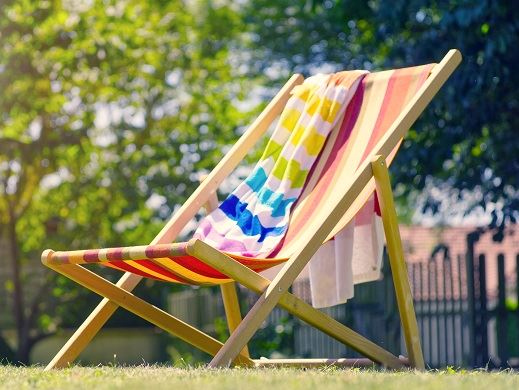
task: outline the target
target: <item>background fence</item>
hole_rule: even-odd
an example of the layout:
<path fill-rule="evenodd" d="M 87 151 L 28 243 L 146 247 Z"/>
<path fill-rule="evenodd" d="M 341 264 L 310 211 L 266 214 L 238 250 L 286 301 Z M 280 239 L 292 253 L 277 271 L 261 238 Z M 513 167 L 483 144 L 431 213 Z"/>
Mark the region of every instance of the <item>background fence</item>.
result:
<path fill-rule="evenodd" d="M 469 236 L 467 255 L 451 258 L 449 248 L 444 245 L 437 246 L 429 258 L 424 261 L 408 264 L 408 268 L 426 364 L 432 368 L 450 366 L 469 367 L 519 367 L 519 318 L 517 281 L 519 277 L 519 253 L 512 259 L 515 264 L 515 275 L 507 275 L 505 268 L 505 255 L 499 254 L 496 258 L 474 253 L 474 246 Z M 322 310 L 397 355 L 406 355 L 388 261 L 384 259 L 383 280 L 355 286 L 355 297 L 345 304 Z M 328 336 L 294 318 L 280 309 L 276 309 L 264 325 L 264 329 L 272 328 L 271 334 L 283 336 L 284 354 L 302 357 L 355 357 L 359 355 Z M 171 295 L 169 301 L 170 310 L 181 317 L 210 331 L 214 331 L 215 318 L 223 317 L 223 307 L 216 291 L 201 289 Z M 309 300 L 310 294 L 308 282 L 299 282 L 292 287 L 294 294 Z M 247 307 L 252 305 L 257 297 L 242 291 L 242 299 Z M 489 284 L 498 288 L 493 290 L 487 288 Z M 498 278 L 493 283 L 491 278 Z"/>

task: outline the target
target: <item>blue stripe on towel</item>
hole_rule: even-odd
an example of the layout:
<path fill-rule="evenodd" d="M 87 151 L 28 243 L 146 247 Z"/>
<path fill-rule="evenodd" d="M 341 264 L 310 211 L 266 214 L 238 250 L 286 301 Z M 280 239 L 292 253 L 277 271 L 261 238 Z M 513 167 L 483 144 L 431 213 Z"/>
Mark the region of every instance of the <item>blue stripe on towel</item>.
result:
<path fill-rule="evenodd" d="M 252 214 L 247 208 L 247 203 L 242 203 L 236 196 L 231 194 L 219 207 L 226 215 L 230 219 L 236 222 L 245 235 L 252 236 L 260 236 L 257 242 L 263 242 L 267 236 L 278 236 L 285 233 L 287 225 L 275 227 L 264 227 L 257 216 Z"/>
<path fill-rule="evenodd" d="M 296 197 L 284 199 L 283 194 L 278 194 L 263 185 L 267 182 L 267 176 L 263 168 L 260 167 L 254 170 L 246 180 L 247 185 L 256 193 L 257 200 L 260 204 L 268 206 L 272 209 L 271 217 L 281 217 L 287 214 L 287 210 L 297 199 Z"/>

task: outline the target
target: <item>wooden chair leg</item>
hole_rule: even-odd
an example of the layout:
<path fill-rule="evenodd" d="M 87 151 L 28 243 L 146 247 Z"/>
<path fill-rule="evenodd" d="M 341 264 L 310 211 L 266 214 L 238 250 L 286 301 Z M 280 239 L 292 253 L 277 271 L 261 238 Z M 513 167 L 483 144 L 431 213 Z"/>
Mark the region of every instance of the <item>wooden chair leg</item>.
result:
<path fill-rule="evenodd" d="M 201 350 L 211 355 L 215 355 L 222 347 L 222 343 L 208 335 L 150 304 L 83 267 L 76 265 L 66 265 L 56 266 L 48 265 L 50 268 L 109 300 L 161 328 Z M 234 362 L 238 364 L 250 366 L 254 365 L 253 361 L 248 357 L 240 354 Z"/>
<path fill-rule="evenodd" d="M 386 367 L 397 369 L 403 367 L 405 363 L 384 349 L 325 314 L 286 291 L 279 300 L 279 306 L 312 326 L 362 354 L 372 360 Z M 265 291 L 270 284 L 269 280 L 201 241 L 197 241 L 187 248 L 192 255 L 196 255 L 201 260 L 240 283 L 254 292 L 260 294 Z"/>
<path fill-rule="evenodd" d="M 230 337 L 224 345 L 214 357 L 209 364 L 209 368 L 218 368 L 229 367 L 236 355 L 240 353 L 248 342 L 260 327 L 277 303 L 277 301 L 272 299 L 268 299 L 266 292 L 260 296 L 258 300 L 252 308 L 247 314 L 236 330 L 232 333 Z"/>
<path fill-rule="evenodd" d="M 394 204 L 389 175 L 387 166 L 385 160 L 382 156 L 376 156 L 372 162 L 373 174 L 375 178 L 378 199 L 381 209 L 382 217 L 386 239 L 387 248 L 394 284 L 397 302 L 402 324 L 407 351 L 409 356 L 410 364 L 416 368 L 421 370 L 425 369 L 424 360 L 420 341 L 420 337 L 414 308 L 413 299 L 406 266 L 404 259 L 402 244 L 398 226 L 398 221 Z"/>
<path fill-rule="evenodd" d="M 231 335 L 239 325 L 242 320 L 240 308 L 239 301 L 236 289 L 236 283 L 231 282 L 220 285 L 228 327 L 229 329 L 229 334 Z M 242 355 L 250 357 L 247 345 L 246 344 L 242 351 Z"/>

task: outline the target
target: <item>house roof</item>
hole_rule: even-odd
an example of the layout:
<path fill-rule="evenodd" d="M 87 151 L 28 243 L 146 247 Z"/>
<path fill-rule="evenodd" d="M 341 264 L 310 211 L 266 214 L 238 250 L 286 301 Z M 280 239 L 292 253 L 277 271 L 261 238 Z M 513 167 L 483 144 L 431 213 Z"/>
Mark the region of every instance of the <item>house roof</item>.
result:
<path fill-rule="evenodd" d="M 441 297 L 445 295 L 448 299 L 452 294 L 456 300 L 460 295 L 466 298 L 467 282 L 465 264 L 465 258 L 467 251 L 467 238 L 468 234 L 475 231 L 477 227 L 451 227 L 435 228 L 419 226 L 401 226 L 400 229 L 405 255 L 413 285 L 414 294 L 417 299 L 427 299 L 427 297 Z M 497 256 L 503 253 L 505 261 L 505 276 L 507 296 L 517 296 L 517 267 L 519 252 L 519 225 L 512 225 L 506 229 L 503 240 L 499 242 L 493 241 L 493 232 L 483 232 L 474 246 L 475 259 L 480 255 L 485 255 L 487 297 L 492 298 L 497 297 L 498 285 Z M 431 259 L 431 254 L 438 245 L 444 245 L 448 248 L 450 262 L 443 262 L 443 253 Z M 451 277 L 454 281 L 451 293 L 449 279 L 443 284 L 443 279 Z M 476 290 L 480 283 L 476 279 Z M 420 283 L 420 272 L 422 274 Z"/>

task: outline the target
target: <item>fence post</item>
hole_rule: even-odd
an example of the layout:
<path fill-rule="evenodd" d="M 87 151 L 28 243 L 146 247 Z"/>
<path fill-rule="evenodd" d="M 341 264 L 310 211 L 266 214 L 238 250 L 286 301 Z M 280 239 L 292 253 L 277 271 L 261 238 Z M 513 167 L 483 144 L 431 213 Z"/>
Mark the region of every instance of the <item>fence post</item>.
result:
<path fill-rule="evenodd" d="M 469 364 L 472 366 L 477 366 L 475 348 L 475 306 L 474 271 L 474 246 L 479 238 L 479 234 L 475 233 L 471 233 L 467 235 L 467 244 L 466 267 L 467 289 L 468 312 L 469 318 L 469 338 L 470 342 L 469 347 Z"/>
<path fill-rule="evenodd" d="M 507 364 L 508 360 L 508 350 L 507 346 L 508 332 L 506 299 L 506 287 L 504 254 L 499 254 L 497 258 L 498 274 L 498 295 L 497 318 L 497 337 L 498 353 L 500 361 L 500 365 L 504 368 Z"/>
<path fill-rule="evenodd" d="M 448 316 L 447 301 L 448 303 L 447 294 L 447 269 L 446 265 L 449 264 L 450 266 L 450 260 L 447 252 L 445 252 L 444 257 L 442 263 L 442 285 L 443 289 L 442 302 L 443 331 L 444 343 L 444 351 L 442 365 L 449 365 L 449 352 L 448 329 Z"/>
<path fill-rule="evenodd" d="M 516 296 L 517 302 L 519 305 L 519 254 L 517 254 L 516 257 Z M 519 315 L 519 307 L 515 310 L 517 310 L 517 314 Z"/>
<path fill-rule="evenodd" d="M 449 305 L 449 309 L 448 313 L 450 319 L 451 339 L 449 343 L 452 351 L 452 355 L 449 354 L 450 359 L 448 359 L 450 364 L 458 364 L 458 361 L 456 357 L 456 342 L 457 344 L 456 335 L 457 334 L 456 329 L 457 329 L 456 324 L 455 300 L 454 285 L 454 265 L 455 257 L 450 258 L 448 271 L 449 271 L 447 280 L 449 280 L 449 288 L 450 298 L 448 303 Z M 458 272 L 458 280 L 460 276 Z"/>
<path fill-rule="evenodd" d="M 466 344 L 466 336 L 464 331 L 465 313 L 465 303 L 466 301 L 463 295 L 462 263 L 466 269 L 466 259 L 461 255 L 457 255 L 457 264 L 458 276 L 457 280 L 458 294 L 458 312 L 459 326 L 458 328 L 460 332 L 460 341 L 461 341 L 458 345 L 458 353 L 459 359 L 464 366 L 472 366 L 474 362 L 470 362 L 466 357 L 464 346 L 468 344 L 471 349 L 471 346 L 472 341 L 469 334 L 469 340 Z"/>
<path fill-rule="evenodd" d="M 487 307 L 486 271 L 486 260 L 485 255 L 481 254 L 478 259 L 478 278 L 479 282 L 478 301 L 478 327 L 475 335 L 477 342 L 475 350 L 478 352 L 477 363 L 478 366 L 483 366 L 489 361 L 488 348 L 488 331 L 487 326 L 488 322 Z"/>
<path fill-rule="evenodd" d="M 519 328 L 519 254 L 517 254 L 516 257 L 516 285 L 515 283 L 516 291 L 516 305 L 515 309 L 516 319 L 516 324 Z M 519 345 L 519 343 L 519 339 L 517 335 L 518 330 L 516 328 L 516 334 L 515 332 L 514 338 Z M 518 344 L 517 347 L 519 347 L 519 346 Z"/>
<path fill-rule="evenodd" d="M 422 334 L 422 340 L 424 344 L 424 352 L 424 358 L 428 366 L 430 366 L 431 359 L 430 350 L 431 350 L 429 338 L 429 329 L 427 326 L 427 333 L 425 324 L 428 324 L 428 317 L 430 314 L 430 304 L 429 300 L 430 298 L 428 293 L 425 299 L 425 284 L 424 269 L 426 265 L 427 267 L 427 262 L 420 261 L 418 264 L 419 265 L 420 281 L 421 310 L 422 314 L 421 320 Z M 427 286 L 429 285 L 427 282 Z"/>
<path fill-rule="evenodd" d="M 389 351 L 399 354 L 406 350 L 402 347 L 402 343 L 400 319 L 398 312 L 393 284 L 393 278 L 386 249 L 384 247 L 383 259 L 384 263 L 383 267 L 384 277 L 384 293 L 385 297 L 384 312 L 384 321 L 386 325 L 385 339 L 386 345 Z"/>

